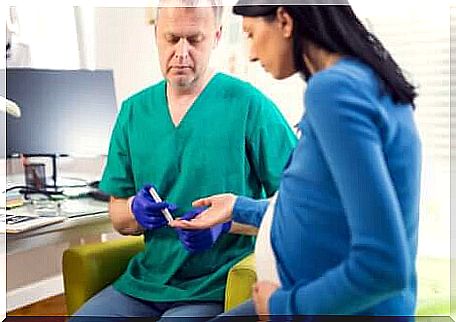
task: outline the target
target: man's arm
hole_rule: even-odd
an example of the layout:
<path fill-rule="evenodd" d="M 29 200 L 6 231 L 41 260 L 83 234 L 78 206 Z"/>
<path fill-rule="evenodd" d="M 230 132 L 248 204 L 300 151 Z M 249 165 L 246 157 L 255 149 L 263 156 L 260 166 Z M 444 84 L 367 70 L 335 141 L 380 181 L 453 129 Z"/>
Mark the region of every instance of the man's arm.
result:
<path fill-rule="evenodd" d="M 231 228 L 229 232 L 233 234 L 247 235 L 252 236 L 256 236 L 258 233 L 258 228 L 256 227 L 244 224 L 233 222 Z"/>
<path fill-rule="evenodd" d="M 134 216 L 130 211 L 131 207 L 130 206 L 131 198 L 126 199 L 122 198 L 111 197 L 109 205 L 109 215 L 114 228 L 118 232 L 123 235 L 141 235 L 144 231 L 140 225 L 139 225 Z"/>
<path fill-rule="evenodd" d="M 272 196 L 278 190 L 281 176 L 285 166 L 297 142 L 296 136 L 293 132 L 282 114 L 275 104 L 257 90 L 254 90 L 250 102 L 250 110 L 247 122 L 246 135 L 246 140 L 247 155 L 249 162 L 258 179 L 261 183 L 268 198 Z"/>

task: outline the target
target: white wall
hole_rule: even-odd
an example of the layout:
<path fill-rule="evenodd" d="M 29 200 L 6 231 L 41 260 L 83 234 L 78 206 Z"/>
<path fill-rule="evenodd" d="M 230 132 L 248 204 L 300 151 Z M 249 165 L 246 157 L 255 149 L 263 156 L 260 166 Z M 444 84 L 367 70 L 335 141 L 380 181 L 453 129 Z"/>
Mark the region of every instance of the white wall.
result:
<path fill-rule="evenodd" d="M 117 96 L 118 105 L 126 98 L 132 94 L 148 86 L 161 79 L 161 75 L 159 67 L 157 53 L 155 47 L 154 27 L 146 23 L 146 16 L 144 8 L 120 8 L 100 7 L 95 9 L 95 25 L 96 67 L 99 68 L 113 69 Z"/>

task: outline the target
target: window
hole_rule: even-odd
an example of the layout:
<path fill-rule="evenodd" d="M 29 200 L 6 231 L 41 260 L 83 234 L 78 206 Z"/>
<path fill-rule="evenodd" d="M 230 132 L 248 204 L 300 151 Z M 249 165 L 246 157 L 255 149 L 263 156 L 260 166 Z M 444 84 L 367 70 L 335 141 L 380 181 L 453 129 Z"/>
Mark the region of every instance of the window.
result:
<path fill-rule="evenodd" d="M 17 29 L 17 33 L 13 36 L 13 41 L 28 47 L 30 58 L 30 66 L 22 66 L 27 67 L 50 69 L 75 69 L 80 68 L 79 55 L 74 7 L 66 5 L 42 6 L 38 5 L 20 5 L 12 8 L 15 8 L 17 19 L 16 23 Z"/>

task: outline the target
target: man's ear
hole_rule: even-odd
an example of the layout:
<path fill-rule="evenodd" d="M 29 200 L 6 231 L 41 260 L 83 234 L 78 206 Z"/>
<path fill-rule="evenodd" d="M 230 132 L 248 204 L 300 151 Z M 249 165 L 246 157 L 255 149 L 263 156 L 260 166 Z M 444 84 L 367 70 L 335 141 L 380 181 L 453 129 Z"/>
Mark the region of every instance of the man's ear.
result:
<path fill-rule="evenodd" d="M 289 14 L 283 7 L 279 7 L 276 12 L 276 19 L 283 36 L 286 38 L 291 38 L 292 36 L 293 31 L 294 23 L 293 19 Z"/>
<path fill-rule="evenodd" d="M 214 50 L 217 46 L 221 38 L 222 34 L 222 26 L 220 26 L 216 31 L 215 37 L 215 41 L 213 46 Z"/>

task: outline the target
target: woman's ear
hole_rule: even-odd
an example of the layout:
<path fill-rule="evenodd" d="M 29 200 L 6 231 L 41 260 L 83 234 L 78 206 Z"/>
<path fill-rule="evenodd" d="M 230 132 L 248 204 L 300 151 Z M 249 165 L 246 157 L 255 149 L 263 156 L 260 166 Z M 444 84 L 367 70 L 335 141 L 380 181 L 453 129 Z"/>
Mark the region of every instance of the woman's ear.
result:
<path fill-rule="evenodd" d="M 282 35 L 286 38 L 290 38 L 292 37 L 293 29 L 293 19 L 289 14 L 283 7 L 279 7 L 276 12 L 276 19 L 282 32 Z"/>

